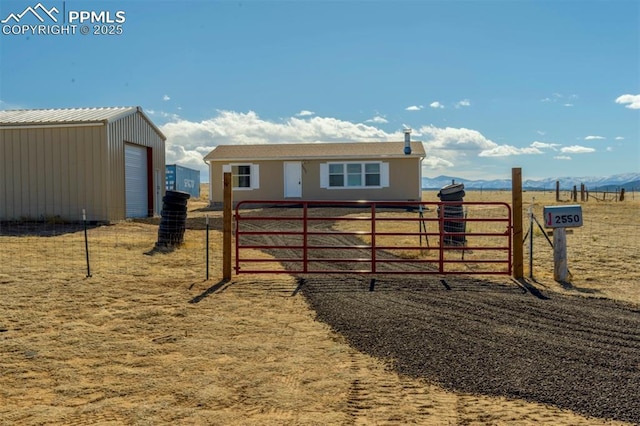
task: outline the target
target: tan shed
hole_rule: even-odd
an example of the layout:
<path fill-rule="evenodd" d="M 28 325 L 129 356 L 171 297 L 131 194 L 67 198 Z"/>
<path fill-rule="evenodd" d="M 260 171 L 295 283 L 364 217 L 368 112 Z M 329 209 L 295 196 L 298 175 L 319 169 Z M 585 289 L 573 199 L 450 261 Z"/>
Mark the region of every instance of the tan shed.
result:
<path fill-rule="evenodd" d="M 203 159 L 209 165 L 210 203 L 215 206 L 223 202 L 223 172 L 232 172 L 234 202 L 249 200 L 349 200 L 417 201 L 421 199 L 421 164 L 426 152 L 420 141 L 400 142 L 272 144 L 256 145 L 219 145 Z"/>
<path fill-rule="evenodd" d="M 53 218 L 74 221 L 82 219 L 82 209 L 86 210 L 87 220 L 99 222 L 112 222 L 131 217 L 147 217 L 160 213 L 165 179 L 165 137 L 139 107 L 116 107 L 110 108 L 47 109 L 39 110 L 0 110 L 0 220 L 49 220 Z"/>

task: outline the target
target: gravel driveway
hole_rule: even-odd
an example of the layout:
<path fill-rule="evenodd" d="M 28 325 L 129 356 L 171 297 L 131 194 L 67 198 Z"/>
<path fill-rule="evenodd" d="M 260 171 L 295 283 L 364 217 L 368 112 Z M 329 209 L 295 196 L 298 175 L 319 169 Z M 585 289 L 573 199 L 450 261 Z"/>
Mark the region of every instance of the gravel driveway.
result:
<path fill-rule="evenodd" d="M 346 337 L 352 346 L 363 352 L 389 361 L 399 373 L 428 380 L 454 391 L 517 398 L 553 405 L 589 416 L 619 420 L 640 424 L 640 310 L 638 306 L 611 300 L 562 295 L 550 292 L 541 292 L 529 284 L 523 285 L 505 277 L 485 278 L 462 276 L 410 275 L 376 276 L 374 281 L 365 276 L 325 274 L 301 278 L 299 289 L 317 313 L 318 318 Z M 281 230 L 288 222 L 244 224 L 251 229 Z M 275 245 L 285 245 L 289 237 L 270 234 L 261 242 Z M 292 256 L 287 250 L 265 250 L 277 258 Z M 362 242 L 354 237 L 341 237 L 339 244 L 357 244 Z M 324 245 L 336 244 L 333 236 L 325 236 Z M 335 268 L 339 263 L 328 265 L 327 269 Z M 406 264 L 407 272 L 416 268 Z M 335 257 L 338 253 L 327 253 L 328 257 Z"/>
<path fill-rule="evenodd" d="M 323 276 L 301 280 L 300 289 L 317 313 L 318 318 L 346 337 L 352 346 L 363 352 L 389 360 L 399 373 L 427 379 L 453 391 L 503 396 L 550 404 L 591 416 L 640 423 L 640 310 L 636 307 L 609 300 L 567 296 L 527 291 L 516 283 L 502 278 L 495 280 L 449 277 L 445 281 L 432 277 L 422 278 L 386 277 L 374 281 L 360 277 Z"/>

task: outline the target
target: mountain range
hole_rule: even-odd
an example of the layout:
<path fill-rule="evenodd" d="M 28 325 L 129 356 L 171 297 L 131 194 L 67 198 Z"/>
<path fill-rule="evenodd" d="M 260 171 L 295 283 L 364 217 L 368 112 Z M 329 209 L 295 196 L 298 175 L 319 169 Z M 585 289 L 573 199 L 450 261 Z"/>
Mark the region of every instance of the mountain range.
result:
<path fill-rule="evenodd" d="M 571 190 L 575 185 L 579 190 L 582 183 L 587 189 L 593 191 L 612 191 L 623 188 L 626 190 L 640 190 L 640 173 L 626 173 L 604 177 L 557 177 L 535 180 L 531 179 L 523 180 L 522 185 L 523 189 L 528 190 L 550 190 L 555 189 L 556 182 L 560 182 L 560 190 Z M 432 178 L 422 177 L 422 189 L 439 189 L 452 183 L 463 183 L 465 188 L 470 190 L 491 189 L 511 189 L 511 179 L 479 180 L 472 180 L 449 176 L 439 176 Z"/>

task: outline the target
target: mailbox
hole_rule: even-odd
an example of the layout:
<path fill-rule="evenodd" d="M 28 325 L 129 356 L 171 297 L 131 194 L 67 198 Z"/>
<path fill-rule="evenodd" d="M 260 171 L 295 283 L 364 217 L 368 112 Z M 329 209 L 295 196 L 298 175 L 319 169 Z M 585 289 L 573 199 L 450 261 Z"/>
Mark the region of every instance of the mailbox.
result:
<path fill-rule="evenodd" d="M 565 206 L 545 206 L 543 211 L 545 227 L 550 228 L 583 227 L 582 209 L 580 205 L 567 205 Z"/>

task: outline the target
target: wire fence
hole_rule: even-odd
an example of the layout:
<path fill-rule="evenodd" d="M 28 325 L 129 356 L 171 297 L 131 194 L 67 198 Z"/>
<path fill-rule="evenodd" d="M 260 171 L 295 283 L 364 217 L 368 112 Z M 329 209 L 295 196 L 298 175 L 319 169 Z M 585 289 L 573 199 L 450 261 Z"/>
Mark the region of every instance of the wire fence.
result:
<path fill-rule="evenodd" d="M 637 212 L 625 219 L 617 212 L 615 207 L 611 207 L 611 214 L 591 215 L 587 205 L 583 204 L 583 227 L 567 228 L 567 256 L 569 271 L 573 278 L 587 280 L 606 280 L 610 281 L 623 280 L 637 283 L 640 290 L 640 223 Z M 525 237 L 524 242 L 525 276 L 536 278 L 546 278 L 553 277 L 553 230 L 544 228 L 543 216 L 540 207 L 539 212 L 533 211 L 533 223 L 525 211 L 524 227 Z M 530 243 L 533 236 L 533 247 Z"/>
<path fill-rule="evenodd" d="M 155 277 L 168 276 L 180 279 L 205 279 L 207 264 L 207 226 L 205 217 L 190 218 L 183 222 L 184 232 L 181 244 L 171 245 L 159 244 L 160 218 L 124 221 L 109 225 L 85 224 L 79 215 L 76 220 L 62 221 L 51 220 L 43 222 L 25 221 L 0 221 L 0 282 L 20 282 L 35 278 L 61 282 L 98 275 L 115 279 L 122 277 Z M 210 234 L 217 233 L 210 225 Z M 215 246 L 209 249 L 215 252 Z"/>
<path fill-rule="evenodd" d="M 75 220 L 64 222 L 58 220 L 34 221 L 21 220 L 0 222 L 0 283 L 21 282 L 37 279 L 60 282 L 87 278 L 91 275 L 120 279 L 197 280 L 206 279 L 208 268 L 212 278 L 220 276 L 222 252 L 221 244 L 222 212 L 198 213 L 190 212 L 185 222 L 183 243 L 174 248 L 157 247 L 160 218 L 124 221 L 111 225 L 86 224 L 86 230 L 80 213 Z M 640 218 L 637 206 L 618 208 L 626 203 L 607 203 L 584 202 L 583 227 L 571 229 L 567 236 L 569 270 L 574 278 L 624 280 L 640 283 Z M 529 227 L 529 215 L 524 210 L 524 232 L 533 236 L 533 252 L 529 240 L 523 240 L 525 261 L 525 276 L 544 278 L 553 277 L 553 250 L 548 240 L 552 240 L 548 230 L 538 226 Z M 532 212 L 538 220 L 542 220 L 542 206 L 536 206 Z M 207 221 L 209 221 L 209 250 L 207 250 Z M 477 225 L 469 223 L 470 231 L 477 232 Z M 412 226 L 418 235 L 420 229 L 417 223 Z M 595 208 L 605 212 L 595 214 Z M 427 249 L 423 256 L 431 255 Z M 403 212 L 403 215 L 418 214 Z"/>

